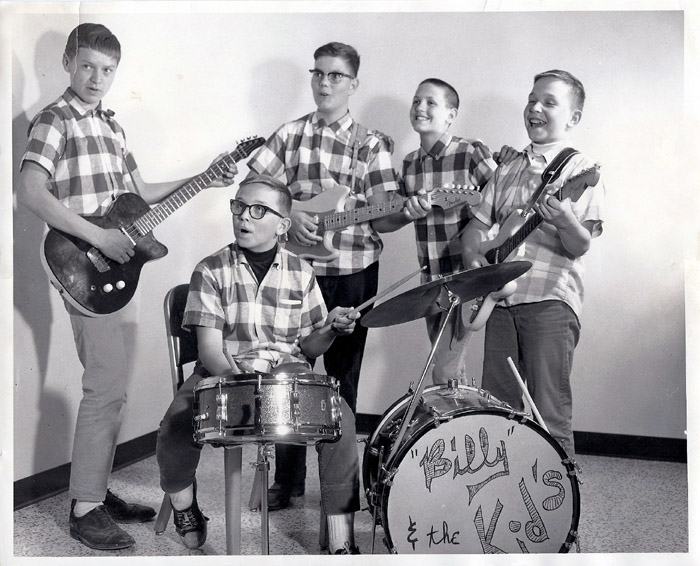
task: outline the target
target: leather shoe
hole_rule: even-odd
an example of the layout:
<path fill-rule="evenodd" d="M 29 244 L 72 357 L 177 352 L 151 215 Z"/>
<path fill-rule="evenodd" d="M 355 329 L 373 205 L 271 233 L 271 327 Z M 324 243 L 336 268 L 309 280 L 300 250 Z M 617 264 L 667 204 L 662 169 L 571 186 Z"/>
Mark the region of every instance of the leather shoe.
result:
<path fill-rule="evenodd" d="M 144 505 L 127 503 L 108 489 L 103 503 L 106 510 L 115 522 L 122 523 L 141 523 L 151 521 L 157 512 L 152 508 Z"/>
<path fill-rule="evenodd" d="M 181 511 L 178 510 L 173 507 L 173 517 L 176 530 L 181 539 L 182 543 L 189 549 L 196 549 L 200 547 L 205 543 L 207 536 L 207 522 L 210 520 L 202 514 L 196 499 L 196 481 L 193 487 L 193 498 L 191 506 Z"/>
<path fill-rule="evenodd" d="M 352 546 L 346 542 L 343 548 L 338 549 L 334 552 L 332 552 L 328 548 L 328 555 L 357 555 L 361 554 L 357 546 Z"/>
<path fill-rule="evenodd" d="M 102 504 L 81 517 L 75 517 L 74 510 L 76 500 L 72 499 L 69 523 L 71 537 L 96 550 L 117 550 L 132 547 L 135 543 L 134 539 L 116 524 Z"/>
<path fill-rule="evenodd" d="M 305 491 L 305 483 L 303 482 L 288 484 L 280 484 L 276 482 L 268 489 L 268 510 L 271 511 L 283 509 L 289 506 L 291 497 L 299 497 L 304 495 Z"/>

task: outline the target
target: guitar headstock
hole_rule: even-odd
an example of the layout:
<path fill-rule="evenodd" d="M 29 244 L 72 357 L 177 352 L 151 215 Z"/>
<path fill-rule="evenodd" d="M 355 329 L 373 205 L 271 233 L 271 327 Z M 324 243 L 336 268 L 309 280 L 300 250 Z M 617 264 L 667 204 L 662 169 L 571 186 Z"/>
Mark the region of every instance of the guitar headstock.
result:
<path fill-rule="evenodd" d="M 600 178 L 600 165 L 596 163 L 593 166 L 582 171 L 568 179 L 560 189 L 560 201 L 570 197 L 572 202 L 576 202 L 580 197 L 585 189 L 591 186 L 595 186 L 598 182 Z"/>
<path fill-rule="evenodd" d="M 475 206 L 481 202 L 481 195 L 475 186 L 470 185 L 448 184 L 444 184 L 442 187 L 434 189 L 428 193 L 429 201 L 432 206 L 439 206 L 444 209 L 450 208 L 465 203 L 471 206 Z"/>
<path fill-rule="evenodd" d="M 251 136 L 240 141 L 236 148 L 232 153 L 232 155 L 236 161 L 247 157 L 256 149 L 263 145 L 266 139 L 258 136 Z"/>

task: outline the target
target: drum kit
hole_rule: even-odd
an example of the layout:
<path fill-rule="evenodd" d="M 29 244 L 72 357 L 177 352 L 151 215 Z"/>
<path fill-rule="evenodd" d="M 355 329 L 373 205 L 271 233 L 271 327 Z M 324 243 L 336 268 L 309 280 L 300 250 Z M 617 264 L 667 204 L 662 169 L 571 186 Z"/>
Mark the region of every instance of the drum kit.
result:
<path fill-rule="evenodd" d="M 408 554 L 448 553 L 479 554 L 568 552 L 578 541 L 579 491 L 576 465 L 541 423 L 491 396 L 487 391 L 452 380 L 448 384 L 425 388 L 424 382 L 445 327 L 459 304 L 493 293 L 531 268 L 530 262 L 516 261 L 464 271 L 432 281 L 398 295 L 376 306 L 359 321 L 366 327 L 382 327 L 404 323 L 433 314 L 446 313 L 417 385 L 387 410 L 367 440 L 362 461 L 362 476 L 369 510 L 373 518 L 373 554 L 377 526 L 384 528 L 384 542 L 391 553 Z M 253 442 L 258 444 L 258 471 L 262 476 L 263 547 L 266 551 L 268 454 L 275 442 L 307 444 L 336 440 L 340 434 L 340 398 L 336 378 L 307 372 L 298 373 L 246 374 L 204 378 L 195 389 L 195 437 L 200 442 L 221 445 Z"/>

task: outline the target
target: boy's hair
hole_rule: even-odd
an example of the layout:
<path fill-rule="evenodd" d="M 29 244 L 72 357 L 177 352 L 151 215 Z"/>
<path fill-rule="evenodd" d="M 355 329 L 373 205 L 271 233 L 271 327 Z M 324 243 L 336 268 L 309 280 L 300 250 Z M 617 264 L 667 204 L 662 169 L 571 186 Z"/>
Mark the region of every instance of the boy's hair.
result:
<path fill-rule="evenodd" d="M 562 81 L 570 87 L 572 101 L 576 109 L 582 111 L 585 103 L 585 91 L 583 85 L 580 80 L 567 71 L 554 69 L 541 73 L 537 74 L 534 78 L 533 84 L 543 78 L 553 78 Z"/>
<path fill-rule="evenodd" d="M 437 78 L 428 78 L 420 82 L 419 86 L 423 84 L 430 84 L 443 89 L 445 98 L 448 105 L 448 107 L 458 109 L 460 103 L 459 96 L 455 88 L 445 81 Z"/>
<path fill-rule="evenodd" d="M 339 57 L 346 61 L 350 66 L 352 70 L 352 74 L 357 77 L 360 65 L 360 57 L 356 50 L 352 46 L 338 42 L 330 42 L 316 49 L 314 53 L 314 60 L 315 60 L 322 56 Z"/>
<path fill-rule="evenodd" d="M 83 23 L 74 28 L 68 38 L 65 49 L 65 53 L 68 58 L 72 59 L 77 55 L 79 48 L 87 48 L 95 50 L 115 58 L 119 63 L 121 56 L 121 46 L 115 35 L 104 25 L 91 23 Z"/>
<path fill-rule="evenodd" d="M 261 184 L 267 186 L 276 193 L 278 203 L 280 206 L 280 212 L 287 216 L 289 215 L 292 205 L 292 196 L 288 187 L 283 182 L 271 176 L 263 174 L 247 178 L 239 184 L 239 189 L 247 185 L 256 184 Z"/>

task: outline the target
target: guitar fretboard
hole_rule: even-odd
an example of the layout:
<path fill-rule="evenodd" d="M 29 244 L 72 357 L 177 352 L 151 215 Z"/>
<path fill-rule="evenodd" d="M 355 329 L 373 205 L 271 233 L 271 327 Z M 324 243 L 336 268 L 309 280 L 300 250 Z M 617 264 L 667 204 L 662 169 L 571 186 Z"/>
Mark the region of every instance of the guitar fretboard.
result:
<path fill-rule="evenodd" d="M 543 221 L 543 217 L 535 211 L 525 222 L 517 232 L 500 246 L 490 250 L 484 255 L 490 264 L 500 263 L 506 259 Z"/>
<path fill-rule="evenodd" d="M 338 230 L 354 224 L 370 221 L 374 219 L 392 214 L 401 210 L 406 199 L 402 198 L 396 198 L 386 202 L 360 207 L 353 209 L 330 214 L 323 219 L 323 223 L 326 230 Z"/>
<path fill-rule="evenodd" d="M 222 175 L 229 168 L 224 165 L 229 165 L 241 158 L 238 149 L 221 159 L 211 166 L 207 170 L 188 181 L 156 206 L 133 222 L 126 230 L 134 240 L 147 234 L 173 213 Z M 136 234 L 132 233 L 132 229 L 137 230 Z"/>

